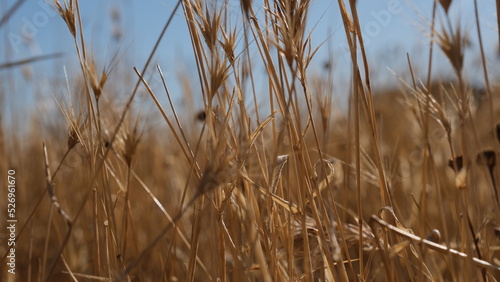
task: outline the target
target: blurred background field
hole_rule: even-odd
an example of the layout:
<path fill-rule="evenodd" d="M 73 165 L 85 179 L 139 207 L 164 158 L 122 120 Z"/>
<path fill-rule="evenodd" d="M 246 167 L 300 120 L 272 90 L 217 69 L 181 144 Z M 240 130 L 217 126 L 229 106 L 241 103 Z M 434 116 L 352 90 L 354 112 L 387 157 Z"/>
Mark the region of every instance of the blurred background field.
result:
<path fill-rule="evenodd" d="M 0 231 L 1 281 L 392 281 L 496 281 L 500 276 L 500 234 L 497 156 L 500 142 L 498 1 L 490 1 L 294 1 L 148 1 L 11 1 L 0 3 L 0 157 L 0 180 L 5 184 L 8 169 L 16 170 L 16 211 L 17 215 L 16 276 L 7 273 L 7 232 Z M 1 196 L 2 222 L 6 222 L 7 199 Z"/>

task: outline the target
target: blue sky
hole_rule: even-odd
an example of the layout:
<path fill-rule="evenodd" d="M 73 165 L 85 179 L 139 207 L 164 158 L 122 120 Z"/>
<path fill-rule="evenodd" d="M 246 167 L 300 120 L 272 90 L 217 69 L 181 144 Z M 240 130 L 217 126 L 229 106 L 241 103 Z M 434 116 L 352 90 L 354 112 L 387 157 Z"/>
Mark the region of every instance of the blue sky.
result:
<path fill-rule="evenodd" d="M 0 71 L 0 79 L 15 82 L 2 85 L 10 95 L 4 101 L 8 108 L 33 105 L 41 96 L 52 99 L 47 93 L 40 93 L 40 85 L 50 87 L 52 80 L 63 77 L 65 71 L 77 70 L 78 64 L 73 42 L 64 22 L 43 0 L 28 0 L 0 31 L 1 44 L 0 63 L 8 62 L 45 54 L 62 53 L 62 58 L 31 64 L 28 69 L 32 78 L 26 79 L 27 68 L 18 68 Z M 408 51 L 417 70 L 424 72 L 427 61 L 429 41 L 424 30 L 431 16 L 432 0 L 358 0 L 358 10 L 375 85 L 395 84 L 396 80 L 390 73 L 389 68 L 403 74 L 407 72 L 406 55 Z M 86 41 L 100 63 L 109 62 L 116 51 L 125 59 L 124 68 L 132 71 L 133 65 L 141 69 L 176 2 L 169 0 L 85 0 L 80 3 Z M 309 17 L 314 47 L 325 41 L 310 68 L 320 71 L 331 46 L 334 53 L 335 76 L 344 82 L 349 76 L 349 63 L 345 49 L 345 36 L 336 0 L 313 0 Z M 171 82 L 173 92 L 177 92 L 176 82 L 178 69 L 182 69 L 189 73 L 195 73 L 195 64 L 182 11 L 179 9 L 155 57 L 154 64 L 159 64 Z M 469 33 L 472 44 L 466 54 L 469 76 L 473 78 L 481 72 L 472 0 L 454 0 L 450 12 L 454 20 L 460 18 L 464 29 Z M 482 30 L 490 71 L 498 73 L 497 58 L 494 53 L 498 48 L 498 36 L 494 1 L 479 1 Z M 436 50 L 435 70 L 443 75 L 450 77 L 451 70 L 448 63 Z M 16 0 L 5 0 L 0 5 L 1 15 L 14 4 Z M 112 39 L 118 27 L 122 32 L 122 37 L 117 41 Z M 233 9 L 238 9 L 239 1 L 230 0 Z M 335 98 L 342 102 L 346 97 L 337 93 Z M 258 9 L 260 1 L 254 1 L 254 9 Z M 339 87 L 342 93 L 346 93 L 344 85 Z M 113 13 L 118 17 L 114 22 L 112 18 Z"/>

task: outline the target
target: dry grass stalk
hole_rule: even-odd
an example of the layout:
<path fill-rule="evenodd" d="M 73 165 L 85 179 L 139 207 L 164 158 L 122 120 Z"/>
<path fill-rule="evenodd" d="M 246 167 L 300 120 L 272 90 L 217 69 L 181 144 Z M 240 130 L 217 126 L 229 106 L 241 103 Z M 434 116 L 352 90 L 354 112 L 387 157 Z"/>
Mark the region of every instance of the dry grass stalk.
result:
<path fill-rule="evenodd" d="M 26 59 L 16 61 L 12 61 L 3 63 L 0 64 L 0 69 L 5 69 L 24 65 L 32 63 L 49 59 L 57 58 L 62 56 L 62 53 L 56 53 L 52 54 L 36 56 Z"/>
<path fill-rule="evenodd" d="M 319 159 L 315 164 L 313 169 L 316 180 L 317 185 L 316 189 L 313 193 L 314 198 L 318 196 L 322 191 L 330 185 L 334 185 L 333 181 L 335 176 L 337 176 L 338 172 L 336 173 L 335 167 L 333 162 L 336 161 L 331 161 L 324 159 Z"/>
<path fill-rule="evenodd" d="M 281 177 L 281 173 L 283 168 L 288 160 L 288 155 L 280 155 L 282 156 L 278 156 L 276 162 L 275 167 L 272 174 L 272 180 L 270 188 L 270 192 L 274 194 L 276 194 L 280 177 Z"/>
<path fill-rule="evenodd" d="M 440 252 L 449 254 L 460 257 L 463 259 L 467 259 L 468 255 L 443 245 L 441 245 L 427 239 L 422 238 L 399 228 L 392 225 L 388 223 L 374 215 L 372 215 L 370 219 L 370 224 L 376 223 L 402 236 L 426 247 Z M 472 260 L 478 267 L 484 268 L 496 271 L 500 271 L 500 267 L 492 264 L 486 261 L 473 257 Z"/>
<path fill-rule="evenodd" d="M 55 258 L 52 262 L 45 276 L 44 281 L 50 281 L 52 275 L 54 271 L 60 256 L 62 253 L 70 237 L 73 226 L 73 222 L 70 217 L 66 212 L 61 206 L 58 201 L 55 192 L 55 186 L 52 180 L 52 175 L 50 172 L 47 149 L 44 143 L 43 148 L 45 163 L 45 172 L 47 185 L 47 189 L 50 199 L 52 203 L 56 208 L 59 213 L 64 219 L 67 225 L 68 230 L 59 249 Z"/>

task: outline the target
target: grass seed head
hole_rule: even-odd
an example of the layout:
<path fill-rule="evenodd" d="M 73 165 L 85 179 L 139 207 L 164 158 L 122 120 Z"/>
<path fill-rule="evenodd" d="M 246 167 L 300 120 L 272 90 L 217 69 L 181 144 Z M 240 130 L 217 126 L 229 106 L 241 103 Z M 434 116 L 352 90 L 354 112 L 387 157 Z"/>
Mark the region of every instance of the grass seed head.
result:
<path fill-rule="evenodd" d="M 221 17 L 222 11 L 216 12 L 218 11 L 211 11 L 207 8 L 203 9 L 201 3 L 193 3 L 193 9 L 196 14 L 198 18 L 197 24 L 201 33 L 210 52 L 214 52 L 218 39 L 217 37 L 219 29 L 222 25 L 221 24 Z"/>
<path fill-rule="evenodd" d="M 230 63 L 233 63 L 235 59 L 234 51 L 236 43 L 236 30 L 234 30 L 227 35 L 225 31 L 222 28 L 221 30 L 224 40 L 221 40 L 220 43 Z"/>
<path fill-rule="evenodd" d="M 231 182 L 234 177 L 235 172 L 230 163 L 230 158 L 231 157 L 227 156 L 221 160 L 211 160 L 207 165 L 204 171 L 199 183 L 196 191 L 197 195 L 202 195 L 209 192 L 226 183 Z"/>
<path fill-rule="evenodd" d="M 281 173 L 284 166 L 288 160 L 288 155 L 280 155 L 279 157 L 278 155 L 276 162 L 275 167 L 273 171 L 272 178 L 272 182 L 271 187 L 270 189 L 271 193 L 275 194 L 277 190 L 278 182 L 281 176 Z"/>
<path fill-rule="evenodd" d="M 74 9 L 73 0 L 71 0 L 68 2 L 64 1 L 62 6 L 61 3 L 57 0 L 53 0 L 53 7 L 66 23 L 73 37 L 76 38 L 76 23 Z"/>
<path fill-rule="evenodd" d="M 249 17 L 251 5 L 252 4 L 252 0 L 241 0 L 240 2 L 242 11 L 244 12 L 247 17 Z"/>
<path fill-rule="evenodd" d="M 229 76 L 229 68 L 226 64 L 226 61 L 220 58 L 221 56 L 217 52 L 212 61 L 209 69 L 210 79 L 209 99 L 212 100 L 221 86 L 225 83 Z"/>
<path fill-rule="evenodd" d="M 323 181 L 328 178 L 328 181 L 331 181 L 335 173 L 335 167 L 332 161 L 331 161 L 324 159 L 318 159 L 315 164 L 313 169 L 314 171 L 314 176 L 318 181 L 319 182 Z M 326 171 L 326 176 L 325 174 Z"/>
<path fill-rule="evenodd" d="M 90 84 L 94 94 L 96 101 L 100 101 L 99 100 L 102 94 L 102 91 L 107 81 L 108 77 L 109 74 L 107 69 L 105 68 L 102 72 L 100 78 L 98 78 L 98 76 L 94 59 L 91 59 L 88 65 L 87 66 L 87 71 L 89 76 Z"/>
<path fill-rule="evenodd" d="M 461 77 L 461 72 L 463 68 L 464 56 L 464 50 L 468 43 L 468 39 L 467 35 L 462 34 L 462 31 L 460 27 L 458 27 L 455 32 L 452 33 L 445 29 L 441 33 L 437 32 L 437 42 L 439 46 L 452 65 L 456 73 Z"/>
<path fill-rule="evenodd" d="M 123 156 L 125 158 L 126 162 L 129 167 L 131 166 L 132 160 L 135 155 L 141 136 L 138 132 L 137 122 L 132 130 L 127 129 L 125 133 L 124 139 L 124 143 Z"/>
<path fill-rule="evenodd" d="M 481 152 L 480 152 L 477 157 L 477 163 L 480 165 L 485 165 L 489 168 L 492 169 L 496 164 L 496 152 L 493 150 L 486 150 Z"/>
<path fill-rule="evenodd" d="M 440 5 L 442 6 L 446 13 L 448 13 L 449 7 L 451 6 L 452 0 L 439 0 Z"/>
<path fill-rule="evenodd" d="M 196 119 L 201 122 L 204 122 L 205 121 L 207 116 L 205 110 L 201 110 L 201 112 L 200 110 L 196 116 Z"/>
<path fill-rule="evenodd" d="M 495 225 L 493 228 L 494 233 L 496 237 L 500 239 L 500 225 Z"/>
<path fill-rule="evenodd" d="M 419 88 L 413 91 L 413 92 L 422 105 L 429 103 L 429 109 L 430 116 L 440 124 L 445 130 L 448 135 L 450 135 L 452 131 L 452 126 L 450 120 L 447 115 L 443 107 L 436 99 L 433 95 L 427 94 L 427 90 Z M 426 109 L 422 109 L 422 111 L 426 111 Z"/>
<path fill-rule="evenodd" d="M 464 156 L 460 155 L 453 158 L 448 161 L 448 166 L 456 172 L 458 172 L 461 170 L 462 170 L 464 164 L 463 161 L 463 157 Z"/>
<path fill-rule="evenodd" d="M 68 150 L 72 149 L 75 146 L 80 142 L 78 135 L 78 134 L 75 128 L 71 126 L 68 130 L 68 138 L 67 140 Z"/>

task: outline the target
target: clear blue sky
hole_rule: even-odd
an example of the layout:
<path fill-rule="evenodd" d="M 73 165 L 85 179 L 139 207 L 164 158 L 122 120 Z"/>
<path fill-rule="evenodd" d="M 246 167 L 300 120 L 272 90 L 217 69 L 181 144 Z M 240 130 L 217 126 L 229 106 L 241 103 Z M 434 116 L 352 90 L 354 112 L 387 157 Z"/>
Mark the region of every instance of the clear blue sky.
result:
<path fill-rule="evenodd" d="M 13 82 L 3 85 L 9 94 L 4 101 L 9 109 L 25 105 L 32 108 L 35 101 L 46 99 L 48 104 L 54 104 L 51 95 L 45 91 L 40 92 L 44 85 L 50 86 L 52 80 L 63 77 L 65 66 L 68 71 L 78 66 L 73 43 L 65 24 L 59 16 L 48 7 L 46 0 L 28 0 L 0 31 L 0 63 L 19 60 L 39 55 L 61 52 L 65 55 L 58 59 L 31 64 L 28 69 L 32 75 L 30 79 L 25 79 L 26 68 L 0 70 L 0 79 Z M 397 83 L 387 68 L 393 69 L 399 73 L 407 73 L 406 52 L 410 54 L 415 67 L 424 69 L 427 63 L 429 39 L 420 28 L 427 29 L 426 24 L 430 20 L 432 0 L 358 0 L 358 10 L 367 48 L 375 85 Z M 98 63 L 108 62 L 117 50 L 126 60 L 125 70 L 135 66 L 141 69 L 176 2 L 171 0 L 150 0 L 146 1 L 130 0 L 80 0 L 86 43 L 92 46 Z M 328 41 L 320 50 L 311 67 L 319 69 L 326 58 L 329 46 L 333 48 L 337 78 L 349 78 L 349 63 L 345 49 L 345 36 L 336 0 L 312 0 L 309 28 L 315 27 L 312 34 L 313 45 Z M 177 70 L 183 69 L 194 74 L 195 65 L 183 14 L 179 10 L 157 53 L 154 63 L 160 64 L 175 92 Z M 481 72 L 472 0 L 454 0 L 451 10 L 453 20 L 460 18 L 465 31 L 469 32 L 472 47 L 466 52 L 467 74 L 473 78 Z M 494 1 L 480 1 L 481 24 L 491 72 L 498 73 L 497 58 L 494 54 L 498 48 L 495 6 Z M 449 63 L 438 54 L 436 58 L 436 70 L 445 75 L 450 72 Z M 0 3 L 1 16 L 17 1 L 5 0 Z M 123 36 L 117 41 L 111 40 L 116 28 L 120 28 Z M 120 18 L 114 23 L 111 15 L 116 10 Z M 239 1 L 230 0 L 231 5 L 238 10 Z M 260 1 L 254 1 L 254 8 L 258 9 Z M 341 93 L 335 99 L 345 100 Z M 44 107 L 38 103 L 36 107 Z"/>

